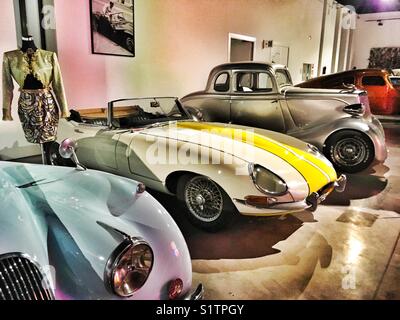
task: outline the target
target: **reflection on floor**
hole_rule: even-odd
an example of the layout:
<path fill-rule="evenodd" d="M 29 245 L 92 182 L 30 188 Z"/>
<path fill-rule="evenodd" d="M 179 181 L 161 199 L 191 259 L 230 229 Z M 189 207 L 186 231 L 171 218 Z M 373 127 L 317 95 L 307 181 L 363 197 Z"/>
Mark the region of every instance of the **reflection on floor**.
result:
<path fill-rule="evenodd" d="M 212 234 L 203 232 L 190 225 L 184 217 L 185 213 L 182 209 L 178 212 L 174 198 L 155 193 L 155 197 L 170 211 L 181 228 L 187 241 L 193 260 L 193 273 L 194 286 L 201 281 L 206 287 L 206 299 L 400 299 L 400 125 L 384 123 L 390 154 L 385 165 L 377 165 L 367 172 L 348 176 L 349 180 L 347 191 L 343 194 L 334 194 L 314 213 L 304 212 L 286 217 L 262 218 L 238 217 L 233 225 L 221 232 Z"/>

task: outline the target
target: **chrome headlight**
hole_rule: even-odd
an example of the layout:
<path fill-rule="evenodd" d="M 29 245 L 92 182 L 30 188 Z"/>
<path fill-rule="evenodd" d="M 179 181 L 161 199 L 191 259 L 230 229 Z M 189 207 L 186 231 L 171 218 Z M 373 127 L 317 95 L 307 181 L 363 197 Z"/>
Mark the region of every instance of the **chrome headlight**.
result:
<path fill-rule="evenodd" d="M 255 165 L 251 164 L 249 168 L 254 183 L 257 188 L 262 192 L 268 194 L 277 196 L 282 195 L 286 193 L 288 189 L 285 181 L 275 174 L 263 167 L 259 165 Z"/>
<path fill-rule="evenodd" d="M 150 246 L 143 240 L 133 238 L 129 238 L 122 242 L 112 254 L 107 263 L 105 271 L 105 283 L 108 290 L 117 295 L 125 298 L 131 296 L 145 284 L 152 269 L 154 260 L 153 252 Z"/>

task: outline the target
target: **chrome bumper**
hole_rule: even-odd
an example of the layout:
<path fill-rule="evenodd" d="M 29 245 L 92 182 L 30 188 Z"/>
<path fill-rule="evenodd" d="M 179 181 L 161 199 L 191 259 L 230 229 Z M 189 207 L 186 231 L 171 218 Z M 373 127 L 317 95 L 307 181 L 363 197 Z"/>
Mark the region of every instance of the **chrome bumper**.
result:
<path fill-rule="evenodd" d="M 202 284 L 199 284 L 195 291 L 187 294 L 183 299 L 184 300 L 202 300 L 204 296 L 204 288 Z"/>
<path fill-rule="evenodd" d="M 233 199 L 234 204 L 238 210 L 242 215 L 255 216 L 265 216 L 276 215 L 284 213 L 293 213 L 306 210 L 315 211 L 320 203 L 324 201 L 329 194 L 335 190 L 338 192 L 342 192 L 345 190 L 347 179 L 345 175 L 341 175 L 335 182 L 330 183 L 317 192 L 315 192 L 308 196 L 305 200 L 296 202 L 281 203 L 277 203 L 266 206 L 254 206 L 250 204 L 245 200 L 237 199 Z"/>
<path fill-rule="evenodd" d="M 336 191 L 340 193 L 344 192 L 346 187 L 347 181 L 347 176 L 342 174 L 334 184 L 335 188 L 335 192 Z"/>
<path fill-rule="evenodd" d="M 317 192 L 313 192 L 312 194 L 307 197 L 306 202 L 309 207 L 306 209 L 312 212 L 316 210 L 319 204 L 324 201 L 329 194 L 334 190 L 338 192 L 344 192 L 347 182 L 347 178 L 345 175 L 341 175 L 334 183 L 329 184 Z"/>

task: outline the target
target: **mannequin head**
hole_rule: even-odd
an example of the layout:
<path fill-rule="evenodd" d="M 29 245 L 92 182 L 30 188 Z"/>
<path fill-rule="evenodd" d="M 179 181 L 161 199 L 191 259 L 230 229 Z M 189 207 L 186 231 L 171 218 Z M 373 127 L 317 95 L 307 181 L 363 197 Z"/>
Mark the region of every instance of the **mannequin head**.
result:
<path fill-rule="evenodd" d="M 26 36 L 23 36 L 22 39 L 22 45 L 21 50 L 24 52 L 28 52 L 28 50 L 31 51 L 35 52 L 37 49 L 36 45 L 35 45 L 33 37 L 30 35 Z"/>

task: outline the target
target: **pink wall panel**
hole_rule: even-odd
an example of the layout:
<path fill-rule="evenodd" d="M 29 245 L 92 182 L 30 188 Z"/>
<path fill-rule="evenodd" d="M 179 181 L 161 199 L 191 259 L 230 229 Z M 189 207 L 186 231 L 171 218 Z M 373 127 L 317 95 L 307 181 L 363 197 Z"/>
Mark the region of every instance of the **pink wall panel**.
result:
<path fill-rule="evenodd" d="M 80 108 L 99 107 L 106 106 L 107 100 L 107 86 L 105 66 L 105 57 L 100 55 L 93 55 L 91 52 L 90 27 L 89 0 L 75 0 L 71 1 L 59 0 L 55 0 L 55 9 L 57 28 L 57 41 L 59 56 L 68 102 L 70 109 L 75 108 Z"/>

